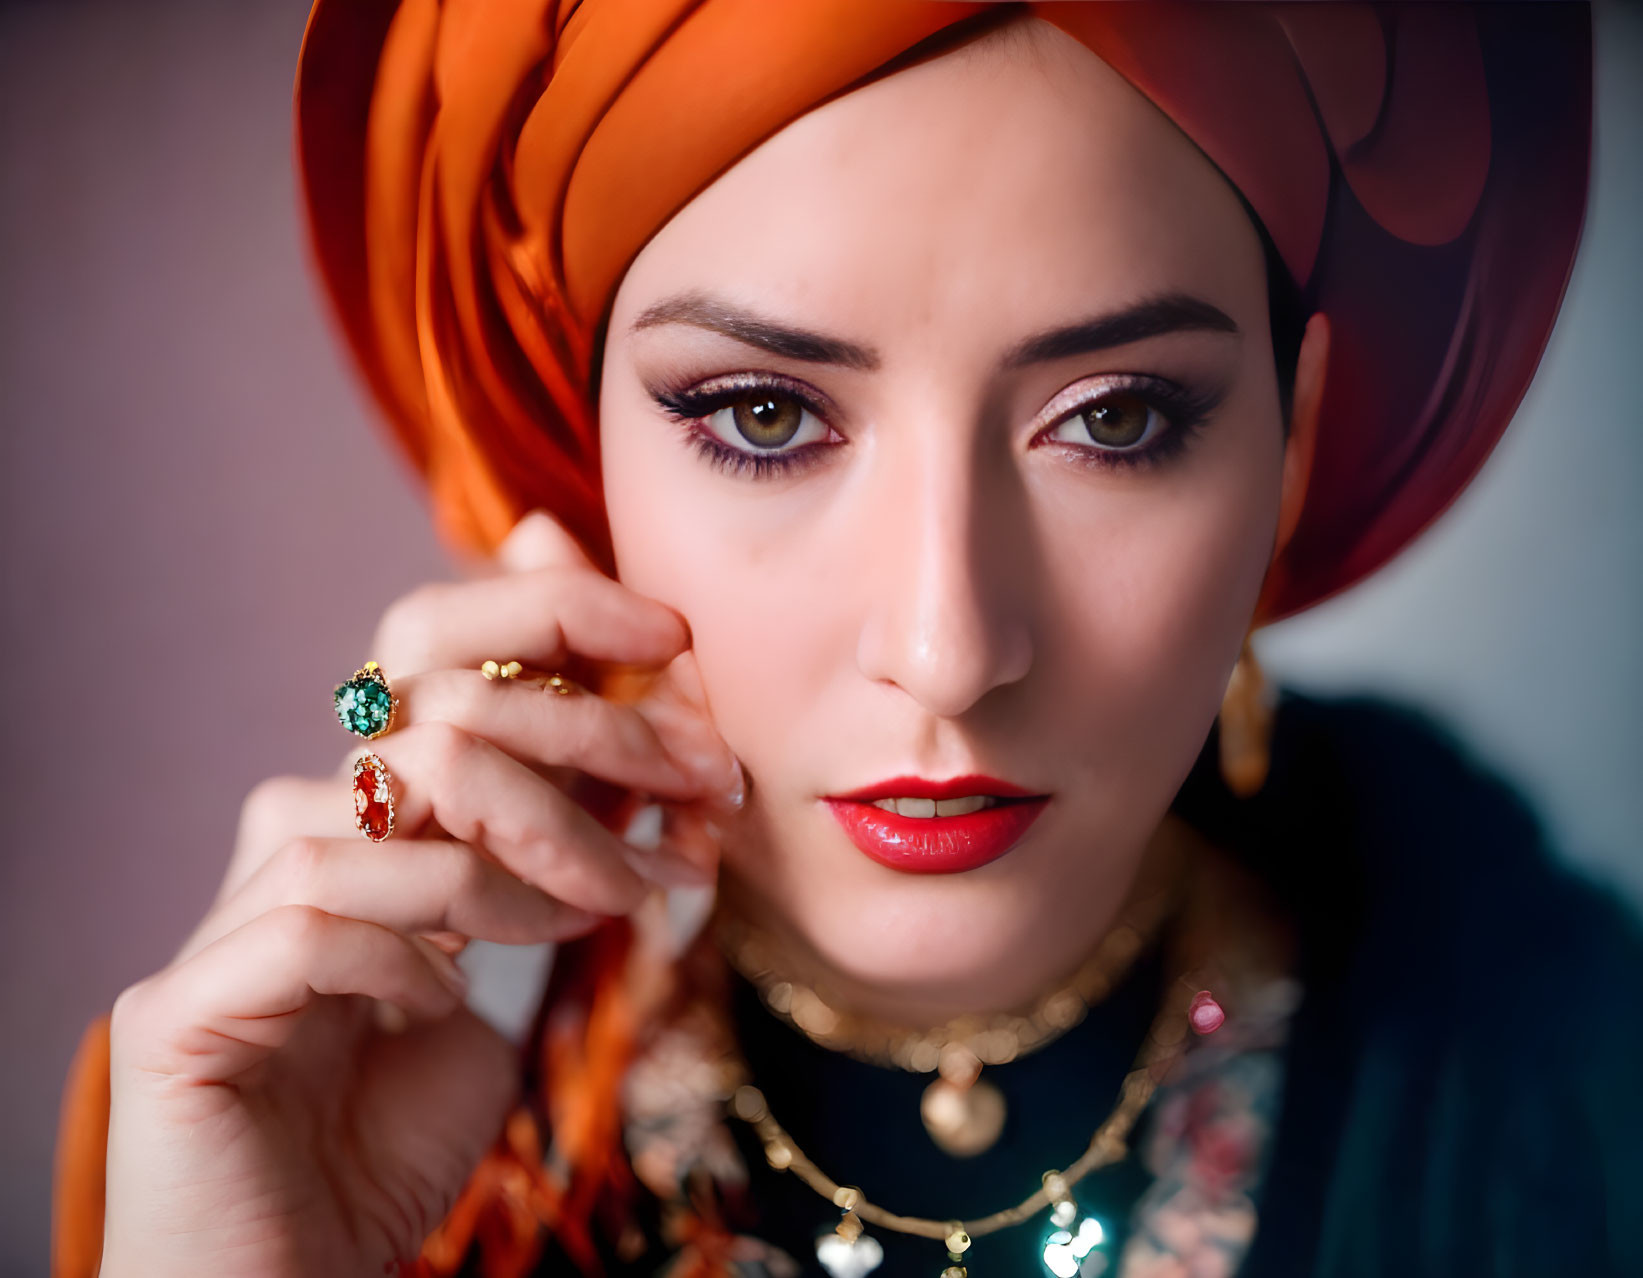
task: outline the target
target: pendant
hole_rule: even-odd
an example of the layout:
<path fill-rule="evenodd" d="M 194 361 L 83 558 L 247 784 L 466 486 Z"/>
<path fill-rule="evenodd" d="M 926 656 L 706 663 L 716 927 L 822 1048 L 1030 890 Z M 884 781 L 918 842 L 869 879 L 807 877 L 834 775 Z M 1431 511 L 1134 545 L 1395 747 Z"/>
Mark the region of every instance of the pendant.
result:
<path fill-rule="evenodd" d="M 933 1141 L 945 1152 L 956 1157 L 969 1157 L 982 1153 L 994 1144 L 1002 1133 L 1006 1116 L 1006 1103 L 1001 1092 L 986 1080 L 978 1079 L 964 1088 L 944 1078 L 938 1077 L 924 1091 L 921 1101 L 921 1117 Z"/>
<path fill-rule="evenodd" d="M 847 1240 L 834 1230 L 818 1238 L 816 1244 L 817 1259 L 832 1278 L 863 1278 L 883 1262 L 882 1245 L 870 1235 L 863 1234 L 852 1240 Z"/>

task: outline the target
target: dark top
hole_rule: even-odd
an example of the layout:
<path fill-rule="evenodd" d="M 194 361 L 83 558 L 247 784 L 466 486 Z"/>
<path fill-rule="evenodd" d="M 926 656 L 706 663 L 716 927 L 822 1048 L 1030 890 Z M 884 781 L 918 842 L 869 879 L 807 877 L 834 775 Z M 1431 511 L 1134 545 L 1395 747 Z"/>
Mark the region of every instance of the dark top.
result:
<path fill-rule="evenodd" d="M 1303 999 L 1284 1050 L 1285 1079 L 1267 1176 L 1256 1192 L 1260 1224 L 1238 1278 L 1397 1276 L 1401 1278 L 1643 1278 L 1643 930 L 1626 908 L 1551 856 L 1526 806 L 1424 718 L 1377 703 L 1284 697 L 1279 709 L 1270 779 L 1256 798 L 1235 800 L 1219 782 L 1212 737 L 1175 810 L 1267 880 L 1297 922 Z M 767 1013 L 747 986 L 738 987 L 734 1017 L 745 1054 L 777 1117 L 814 1161 L 899 1211 L 943 1217 L 987 1212 L 1030 1193 L 1044 1168 L 1070 1163 L 1109 1108 L 1156 1006 L 1160 964 L 1150 957 L 1076 1029 L 1029 1057 L 986 1072 L 1008 1099 L 1011 1122 L 999 1144 L 977 1159 L 952 1160 L 933 1147 L 917 1118 L 924 1078 L 868 1065 L 816 1047 Z M 839 1214 L 793 1177 L 770 1171 L 744 1125 L 735 1123 L 759 1217 L 753 1229 L 819 1275 L 812 1239 Z M 1041 1226 L 1031 1223 L 978 1240 L 966 1259 L 972 1278 L 1044 1275 Z M 1076 1197 L 1119 1232 L 1108 1253 L 1119 1256 L 1130 1205 L 1152 1180 L 1134 1155 L 1080 1184 Z M 935 1275 L 943 1264 L 940 1244 L 879 1230 L 885 1276 Z M 666 1257 L 661 1251 L 609 1272 L 655 1273 Z M 539 1273 L 567 1273 L 551 1256 Z"/>

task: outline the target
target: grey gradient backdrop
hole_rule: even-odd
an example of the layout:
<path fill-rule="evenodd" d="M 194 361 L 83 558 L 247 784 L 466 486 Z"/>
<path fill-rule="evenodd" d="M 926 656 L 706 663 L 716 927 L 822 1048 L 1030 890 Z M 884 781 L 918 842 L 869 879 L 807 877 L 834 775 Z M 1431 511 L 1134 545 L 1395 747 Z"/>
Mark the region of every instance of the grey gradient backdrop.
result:
<path fill-rule="evenodd" d="M 209 901 L 245 791 L 263 775 L 331 769 L 345 746 L 329 713 L 328 689 L 360 659 L 381 607 L 415 582 L 454 570 L 433 539 L 411 477 L 385 454 L 311 286 L 295 216 L 289 149 L 289 84 L 305 12 L 300 0 L 0 1 L 0 797 L 4 804 L 0 883 L 0 1276 L 44 1273 L 49 1170 L 59 1081 L 79 1031 L 128 982 L 160 966 Z M 1608 3 L 1597 9 L 1599 111 L 1594 204 L 1564 315 L 1517 423 L 1477 483 L 1424 541 L 1369 585 L 1267 635 L 1269 668 L 1306 689 L 1379 689 L 1430 707 L 1537 801 L 1567 855 L 1643 903 L 1643 515 L 1643 11 Z M 365 536 L 379 549 L 371 572 L 346 548 Z"/>

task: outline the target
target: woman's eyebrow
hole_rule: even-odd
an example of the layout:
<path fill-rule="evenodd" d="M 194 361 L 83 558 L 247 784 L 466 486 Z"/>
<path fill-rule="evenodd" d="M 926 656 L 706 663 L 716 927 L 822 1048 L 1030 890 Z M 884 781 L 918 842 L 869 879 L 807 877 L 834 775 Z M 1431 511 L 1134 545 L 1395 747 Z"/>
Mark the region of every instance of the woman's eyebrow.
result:
<path fill-rule="evenodd" d="M 1204 331 L 1240 336 L 1237 324 L 1224 312 L 1205 300 L 1181 292 L 1155 296 L 1123 309 L 1039 333 L 1020 342 L 1006 354 L 1001 366 L 1010 369 L 1098 351 L 1173 332 Z M 632 324 L 632 331 L 673 323 L 707 329 L 774 354 L 804 362 L 839 365 L 870 372 L 880 367 L 881 357 L 874 348 L 775 321 L 699 292 L 689 292 L 658 302 L 641 313 Z"/>
<path fill-rule="evenodd" d="M 1203 299 L 1177 292 L 1158 295 L 1131 306 L 1037 334 L 1022 341 L 1005 356 L 1003 366 L 1010 369 L 1108 349 L 1152 337 L 1183 331 L 1206 331 L 1241 336 L 1238 326 L 1226 313 Z"/>
<path fill-rule="evenodd" d="M 806 362 L 840 365 L 866 371 L 876 370 L 882 362 L 877 350 L 830 336 L 782 324 L 701 293 L 691 292 L 661 301 L 642 312 L 632 324 L 632 331 L 675 322 L 714 331 L 733 339 L 788 358 Z"/>

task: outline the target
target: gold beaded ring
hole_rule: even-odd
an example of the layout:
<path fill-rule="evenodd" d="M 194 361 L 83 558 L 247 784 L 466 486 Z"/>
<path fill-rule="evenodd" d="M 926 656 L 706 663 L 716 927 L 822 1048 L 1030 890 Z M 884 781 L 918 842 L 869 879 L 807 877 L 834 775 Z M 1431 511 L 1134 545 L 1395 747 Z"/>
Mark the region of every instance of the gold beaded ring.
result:
<path fill-rule="evenodd" d="M 346 681 L 334 689 L 333 698 L 335 711 L 343 727 L 355 735 L 369 740 L 382 736 L 392 729 L 399 702 L 392 692 L 385 674 L 377 662 L 368 661 Z"/>
<path fill-rule="evenodd" d="M 352 777 L 352 787 L 355 810 L 355 826 L 362 835 L 373 842 L 382 842 L 394 832 L 395 810 L 392 789 L 392 776 L 382 759 L 373 753 L 365 752 L 354 763 Z"/>
<path fill-rule="evenodd" d="M 558 695 L 568 695 L 578 690 L 578 686 L 558 673 L 544 672 L 527 672 L 525 667 L 516 660 L 501 662 L 486 659 L 481 666 L 481 673 L 489 680 L 520 680 L 536 682 L 545 690 L 549 690 Z"/>

